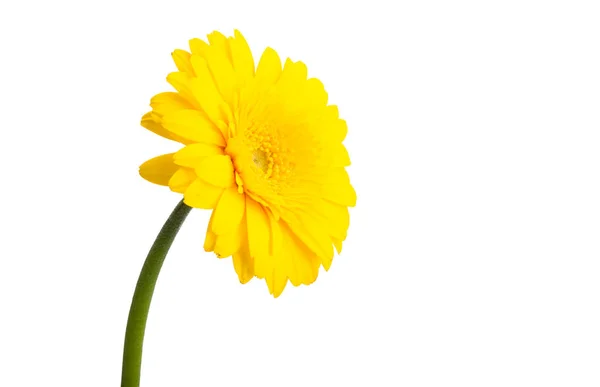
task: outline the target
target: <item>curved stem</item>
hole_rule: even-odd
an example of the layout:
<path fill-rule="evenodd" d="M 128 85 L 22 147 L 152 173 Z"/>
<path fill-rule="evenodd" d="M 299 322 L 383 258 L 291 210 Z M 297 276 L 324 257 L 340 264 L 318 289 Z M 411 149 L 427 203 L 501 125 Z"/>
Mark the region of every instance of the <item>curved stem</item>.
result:
<path fill-rule="evenodd" d="M 149 252 L 140 274 L 134 293 L 127 323 L 124 348 L 121 387 L 139 387 L 143 344 L 145 330 L 148 313 L 156 282 L 165 258 L 181 226 L 191 209 L 181 201 L 172 212 L 159 233 Z"/>

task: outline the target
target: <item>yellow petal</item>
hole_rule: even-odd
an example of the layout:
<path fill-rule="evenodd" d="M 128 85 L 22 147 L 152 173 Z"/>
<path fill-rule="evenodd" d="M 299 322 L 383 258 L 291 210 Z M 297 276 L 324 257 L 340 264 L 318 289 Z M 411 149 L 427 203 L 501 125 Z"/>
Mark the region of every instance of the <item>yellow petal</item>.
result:
<path fill-rule="evenodd" d="M 305 88 L 305 97 L 312 106 L 323 106 L 327 105 L 328 97 L 327 93 L 321 81 L 315 78 L 311 78 L 306 81 Z"/>
<path fill-rule="evenodd" d="M 345 241 L 350 220 L 348 208 L 344 206 L 325 200 L 320 200 L 315 202 L 315 210 L 319 217 L 318 219 L 325 225 L 328 235 L 339 240 Z"/>
<path fill-rule="evenodd" d="M 152 112 L 147 112 L 149 113 L 144 114 L 141 120 L 141 126 L 151 131 L 156 134 L 168 139 L 173 140 L 171 133 L 164 128 L 153 115 Z"/>
<path fill-rule="evenodd" d="M 332 166 L 339 167 L 343 167 L 351 165 L 350 157 L 345 146 L 341 143 L 337 143 L 333 145 L 331 150 L 332 156 Z"/>
<path fill-rule="evenodd" d="M 142 164 L 139 169 L 140 175 L 145 179 L 156 184 L 167 186 L 171 177 L 177 171 L 178 167 L 173 162 L 173 153 L 159 156 L 151 159 Z"/>
<path fill-rule="evenodd" d="M 209 221 L 207 228 L 204 245 L 204 250 L 207 252 L 212 252 L 214 249 L 216 242 L 216 236 L 211 230 L 212 226 L 212 222 L 214 213 L 214 211 Z"/>
<path fill-rule="evenodd" d="M 216 242 L 214 247 L 214 251 L 218 258 L 223 258 L 228 257 L 235 253 L 239 251 L 242 243 L 242 236 L 239 230 L 239 224 L 236 230 L 228 234 L 216 235 Z"/>
<path fill-rule="evenodd" d="M 273 213 L 268 212 L 271 234 L 271 250 L 270 252 L 273 257 L 273 268 L 271 276 L 267 275 L 265 278 L 270 291 L 276 299 L 283 291 L 287 283 L 288 279 L 287 275 L 290 270 L 291 262 L 287 252 L 282 249 L 283 245 L 282 240 L 282 230 L 280 226 L 280 221 L 276 220 L 272 214 Z"/>
<path fill-rule="evenodd" d="M 200 161 L 204 158 L 209 156 L 220 155 L 224 154 L 224 149 L 215 145 L 201 143 L 197 143 L 188 145 L 175 153 L 174 157 L 174 161 L 177 165 L 189 167 L 193 168 L 199 165 Z"/>
<path fill-rule="evenodd" d="M 331 260 L 333 256 L 333 249 L 331 241 L 328 234 L 326 223 L 321 223 L 314 217 L 308 214 L 302 212 L 298 212 L 298 218 L 301 222 L 292 228 L 300 239 L 323 260 Z"/>
<path fill-rule="evenodd" d="M 298 254 L 297 249 L 294 245 L 294 241 L 292 239 L 292 232 L 284 221 L 280 219 L 279 226 L 281 233 L 281 249 L 284 253 L 276 257 L 276 262 L 279 267 L 282 267 L 286 275 L 294 286 L 297 286 L 301 284 L 300 275 L 299 271 L 295 262 Z M 309 251 L 313 255 L 315 254 Z"/>
<path fill-rule="evenodd" d="M 347 125 L 346 121 L 342 119 L 337 119 L 334 123 L 331 128 L 331 130 L 334 134 L 333 139 L 334 141 L 338 141 L 340 142 L 344 140 L 347 134 L 348 128 L 347 130 Z"/>
<path fill-rule="evenodd" d="M 240 194 L 235 186 L 225 189 L 213 214 L 212 231 L 218 235 L 228 234 L 234 232 L 238 227 L 241 221 L 245 211 L 245 198 L 244 194 Z"/>
<path fill-rule="evenodd" d="M 214 186 L 205 182 L 200 179 L 197 179 L 189 185 L 184 194 L 184 203 L 191 207 L 206 209 L 211 209 L 215 208 L 223 191 L 223 188 Z"/>
<path fill-rule="evenodd" d="M 198 38 L 194 38 L 189 41 L 189 43 L 190 49 L 193 55 L 199 55 L 200 57 L 204 57 L 205 53 L 209 46 L 206 42 Z"/>
<path fill-rule="evenodd" d="M 307 70 L 305 65 L 301 62 L 293 62 L 289 59 L 287 59 L 280 77 L 276 85 L 278 96 L 281 100 L 285 101 L 285 110 L 288 115 L 294 116 L 298 114 L 306 115 L 307 107 L 311 105 L 310 99 L 306 94 L 306 78 Z"/>
<path fill-rule="evenodd" d="M 292 211 L 282 211 L 282 217 L 294 234 L 313 252 L 322 259 L 330 259 L 333 255 L 333 250 L 326 226 L 326 222 L 319 219 L 314 215 L 305 212 L 301 210 Z"/>
<path fill-rule="evenodd" d="M 198 103 L 195 99 L 192 90 L 192 79 L 194 79 L 191 74 L 184 72 L 172 72 L 167 76 L 167 80 L 179 93 L 189 103 L 196 108 L 200 107 Z"/>
<path fill-rule="evenodd" d="M 194 71 L 190 61 L 191 54 L 183 50 L 177 49 L 172 53 L 172 57 L 177 67 L 180 72 L 185 72 L 191 75 L 194 75 Z"/>
<path fill-rule="evenodd" d="M 192 182 L 196 180 L 197 177 L 193 169 L 184 167 L 180 167 L 173 175 L 169 181 L 169 187 L 173 192 L 184 193 L 185 191 Z"/>
<path fill-rule="evenodd" d="M 342 241 L 334 238 L 332 236 L 332 241 L 338 254 L 341 254 L 342 250 Z"/>
<path fill-rule="evenodd" d="M 270 211 L 266 211 L 269 219 L 269 226 L 271 234 L 271 242 L 269 251 L 271 255 L 276 256 L 280 255 L 282 252 L 282 232 L 279 224 L 279 220 L 276 220 L 274 215 Z"/>
<path fill-rule="evenodd" d="M 150 105 L 155 113 L 162 117 L 167 114 L 174 111 L 186 109 L 193 109 L 193 106 L 185 99 L 177 93 L 173 92 L 164 92 L 156 95 L 151 99 Z"/>
<path fill-rule="evenodd" d="M 229 104 L 233 103 L 234 90 L 236 89 L 236 76 L 230 61 L 221 51 L 211 45 L 210 49 L 206 53 L 206 62 L 214 80 L 214 83 L 223 98 L 223 100 Z"/>
<path fill-rule="evenodd" d="M 224 57 L 231 63 L 231 56 L 228 44 L 227 38 L 221 33 L 217 31 L 213 31 L 213 32 L 207 35 L 207 37 L 211 47 L 215 49 Z"/>
<path fill-rule="evenodd" d="M 228 118 L 225 112 L 227 108 L 210 72 L 206 59 L 196 55 L 192 55 L 191 61 L 196 73 L 196 78 L 193 78 L 190 83 L 191 91 L 201 107 L 211 121 L 216 125 Z"/>
<path fill-rule="evenodd" d="M 332 263 L 334 256 L 332 253 L 331 255 L 325 256 L 320 256 L 321 262 L 325 270 L 328 271 Z M 330 239 L 330 243 L 331 245 L 331 241 Z"/>
<path fill-rule="evenodd" d="M 247 235 L 245 235 L 245 241 L 244 239 L 244 235 L 242 235 L 243 241 L 239 251 L 233 254 L 233 262 L 234 268 L 238 276 L 240 282 L 244 284 L 250 281 L 254 276 L 254 261 L 250 253 L 248 245 Z"/>
<path fill-rule="evenodd" d="M 278 80 L 280 76 L 282 71 L 280 58 L 276 51 L 270 48 L 266 48 L 262 55 L 257 68 L 256 73 L 256 81 L 258 85 L 262 85 L 266 86 L 275 84 Z"/>
<path fill-rule="evenodd" d="M 285 63 L 280 77 L 277 83 L 278 88 L 286 89 L 290 89 L 290 93 L 293 89 L 297 89 L 300 87 L 304 88 L 304 83 L 307 79 L 307 70 L 306 65 L 302 62 L 298 61 L 294 62 L 289 59 L 287 59 Z"/>
<path fill-rule="evenodd" d="M 280 226 L 282 230 L 282 243 L 283 249 L 289 258 L 290 264 L 287 271 L 287 275 L 293 285 L 296 286 L 303 284 L 307 285 L 313 283 L 317 278 L 321 262 L 314 252 L 307 248 L 292 231 L 286 223 L 281 222 Z"/>
<path fill-rule="evenodd" d="M 195 171 L 198 177 L 208 183 L 215 186 L 225 188 L 235 186 L 235 181 L 233 165 L 231 158 L 227 155 L 208 156 L 202 160 L 195 169 Z"/>
<path fill-rule="evenodd" d="M 328 178 L 327 184 L 323 185 L 323 198 L 340 205 L 352 207 L 356 205 L 356 193 L 354 189 L 351 185 L 347 173 L 344 168 L 331 168 Z"/>
<path fill-rule="evenodd" d="M 267 279 L 267 284 L 269 287 L 270 292 L 275 298 L 279 297 L 282 293 L 286 285 L 287 285 L 288 279 L 286 276 L 283 276 L 274 274 L 272 280 Z"/>
<path fill-rule="evenodd" d="M 246 195 L 246 208 L 247 228 L 250 253 L 254 260 L 254 265 L 255 275 L 264 278 L 272 272 L 272 260 L 269 253 L 270 239 L 269 220 L 265 211 L 261 205 Z"/>
<path fill-rule="evenodd" d="M 163 126 L 171 132 L 181 137 L 194 142 L 198 142 L 216 145 L 221 147 L 225 146 L 225 141 L 221 133 L 209 120 L 204 117 L 202 113 L 196 110 L 186 110 L 172 111 L 163 117 Z"/>
<path fill-rule="evenodd" d="M 317 128 L 316 129 L 324 133 L 327 133 L 327 136 L 330 141 L 340 143 L 344 140 L 347 134 L 347 124 L 345 120 L 339 118 L 339 113 L 337 105 L 329 105 L 324 108 L 322 116 L 320 117 L 320 121 L 316 124 Z"/>
<path fill-rule="evenodd" d="M 249 85 L 241 90 L 240 97 L 241 105 L 248 107 L 253 111 L 257 110 L 262 111 L 270 107 L 269 112 L 273 114 L 273 103 L 270 103 L 266 96 L 271 93 L 274 86 L 279 78 L 282 71 L 281 62 L 277 52 L 270 48 L 266 48 L 260 59 L 257 67 L 255 77 L 249 83 Z M 265 115 L 256 112 L 252 114 L 256 119 L 256 116 Z M 241 114 L 242 121 L 247 119 L 244 114 Z"/>
<path fill-rule="evenodd" d="M 243 35 L 238 30 L 234 30 L 234 38 L 229 38 L 229 44 L 231 51 L 233 66 L 238 77 L 238 82 L 242 85 L 249 83 L 254 76 L 254 72 L 255 70 L 253 57 L 250 49 Z"/>

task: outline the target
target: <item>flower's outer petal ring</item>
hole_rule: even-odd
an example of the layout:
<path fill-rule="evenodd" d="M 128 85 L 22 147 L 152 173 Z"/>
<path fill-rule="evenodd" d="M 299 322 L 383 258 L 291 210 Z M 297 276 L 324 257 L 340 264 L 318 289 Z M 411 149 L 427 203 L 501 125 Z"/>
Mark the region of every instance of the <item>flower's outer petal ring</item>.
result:
<path fill-rule="evenodd" d="M 219 202 L 213 214 L 212 230 L 215 234 L 220 235 L 228 234 L 234 232 L 238 227 L 243 217 L 245 210 L 245 196 L 239 193 L 236 187 L 233 186 L 226 189 L 221 197 Z"/>
<path fill-rule="evenodd" d="M 144 114 L 140 122 L 141 126 L 160 136 L 161 136 L 170 140 L 174 140 L 170 132 L 163 127 L 154 116 L 152 112 L 147 112 L 149 113 Z"/>
<path fill-rule="evenodd" d="M 189 185 L 184 194 L 184 203 L 191 207 L 206 209 L 214 209 L 216 206 L 224 190 L 223 188 L 214 186 L 200 179 L 197 179 Z"/>
<path fill-rule="evenodd" d="M 190 144 L 176 152 L 174 156 L 174 160 L 175 164 L 191 168 L 194 168 L 199 165 L 202 160 L 206 157 L 218 155 L 224 155 L 224 151 L 223 148 L 211 144 L 201 143 L 196 143 L 194 144 Z"/>
<path fill-rule="evenodd" d="M 164 128 L 171 132 L 192 142 L 206 143 L 222 147 L 226 146 L 226 142 L 218 128 L 199 111 L 190 109 L 185 109 L 168 113 L 162 119 Z"/>
<path fill-rule="evenodd" d="M 212 185 L 223 188 L 231 187 L 235 185 L 235 181 L 233 163 L 229 155 L 216 155 L 204 158 L 195 169 L 195 171 L 199 178 Z"/>
<path fill-rule="evenodd" d="M 145 179 L 151 182 L 159 185 L 168 186 L 170 180 L 173 175 L 178 170 L 178 166 L 173 163 L 173 153 L 170 153 L 153 158 L 147 161 L 140 166 L 139 171 L 140 175 Z"/>
<path fill-rule="evenodd" d="M 183 194 L 190 184 L 197 179 L 197 177 L 193 169 L 185 167 L 180 167 L 173 175 L 169 181 L 169 186 L 172 191 Z"/>

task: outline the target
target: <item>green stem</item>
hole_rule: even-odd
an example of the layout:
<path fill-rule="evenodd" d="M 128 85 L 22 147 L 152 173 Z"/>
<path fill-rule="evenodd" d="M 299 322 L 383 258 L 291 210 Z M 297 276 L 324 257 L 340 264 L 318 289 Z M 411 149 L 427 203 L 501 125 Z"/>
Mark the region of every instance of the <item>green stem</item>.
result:
<path fill-rule="evenodd" d="M 163 226 L 149 252 L 140 274 L 133 297 L 128 319 L 125 338 L 123 359 L 121 387 L 138 387 L 140 382 L 140 375 L 144 335 L 148 313 L 156 282 L 165 258 L 181 226 L 191 209 L 181 201 L 173 211 Z"/>

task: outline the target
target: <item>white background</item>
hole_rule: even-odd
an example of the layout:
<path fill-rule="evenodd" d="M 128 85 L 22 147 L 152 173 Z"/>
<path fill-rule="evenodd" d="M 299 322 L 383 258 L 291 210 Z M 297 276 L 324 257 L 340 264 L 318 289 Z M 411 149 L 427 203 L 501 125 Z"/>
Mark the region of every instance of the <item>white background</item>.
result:
<path fill-rule="evenodd" d="M 7 1 L 0 4 L 0 172 L 0 386 L 119 386 L 124 328 L 132 292 L 147 251 L 179 196 L 140 179 L 136 168 L 146 159 L 175 150 L 175 145 L 138 126 L 154 93 L 171 90 L 164 77 L 175 68 L 169 55 L 174 48 L 187 48 L 187 39 L 219 30 L 230 35 L 235 27 L 243 31 L 256 57 L 267 46 L 308 65 L 310 75 L 321 79 L 350 128 L 346 143 L 354 162 L 349 173 L 359 195 L 344 252 L 311 287 L 289 288 L 275 301 L 261 280 L 240 286 L 230 260 L 219 260 L 201 249 L 209 212 L 194 210 L 176 240 L 157 285 L 147 331 L 141 386 L 600 386 L 600 11 L 595 1 L 378 1 L 344 2 L 170 1 L 157 2 Z"/>

